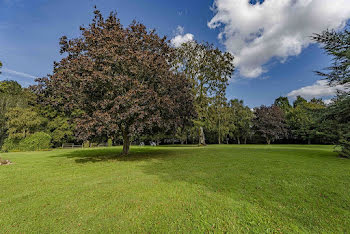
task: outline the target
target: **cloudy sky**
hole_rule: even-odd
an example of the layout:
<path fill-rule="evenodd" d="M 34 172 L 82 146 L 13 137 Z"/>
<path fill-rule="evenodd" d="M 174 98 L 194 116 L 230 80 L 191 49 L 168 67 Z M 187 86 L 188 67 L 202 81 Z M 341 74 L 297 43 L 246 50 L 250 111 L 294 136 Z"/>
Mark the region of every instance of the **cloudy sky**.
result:
<path fill-rule="evenodd" d="M 11 79 L 18 81 L 26 87 L 34 82 L 35 77 L 43 76 L 51 72 L 53 61 L 60 59 L 58 41 L 61 36 L 75 37 L 79 35 L 79 25 L 88 25 L 92 17 L 93 6 L 96 5 L 105 14 L 112 10 L 117 11 L 122 23 L 126 25 L 135 19 L 158 31 L 162 35 L 166 35 L 175 47 L 189 40 L 207 41 L 226 51 L 234 53 L 237 70 L 230 82 L 226 97 L 243 99 L 249 106 L 254 107 L 262 104 L 269 105 L 279 96 L 287 96 L 293 100 L 299 94 L 309 99 L 314 97 L 328 99 L 335 94 L 338 87 L 328 87 L 326 81 L 322 81 L 312 72 L 329 66 L 330 60 L 317 45 L 310 40 L 310 36 L 327 28 L 341 30 L 350 19 L 350 0 L 194 0 L 165 1 L 161 0 L 69 0 L 0 0 L 0 60 L 4 64 L 0 80 Z"/>

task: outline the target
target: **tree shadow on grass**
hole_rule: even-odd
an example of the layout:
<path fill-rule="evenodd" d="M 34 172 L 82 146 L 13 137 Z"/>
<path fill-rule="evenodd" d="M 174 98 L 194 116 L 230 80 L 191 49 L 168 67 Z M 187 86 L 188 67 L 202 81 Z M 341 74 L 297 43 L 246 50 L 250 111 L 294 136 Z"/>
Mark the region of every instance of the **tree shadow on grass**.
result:
<path fill-rule="evenodd" d="M 153 159 L 158 158 L 165 158 L 170 156 L 171 152 L 170 150 L 157 148 L 140 148 L 132 149 L 129 155 L 125 156 L 121 155 L 122 150 L 118 147 L 113 148 L 104 148 L 83 150 L 79 150 L 69 151 L 63 154 L 58 155 L 52 157 L 64 157 L 74 159 L 76 163 L 88 163 L 90 162 L 95 163 L 107 161 L 141 161 Z"/>
<path fill-rule="evenodd" d="M 174 148 L 170 147 L 132 147 L 129 156 L 121 156 L 121 147 L 80 150 L 70 150 L 54 157 L 63 157 L 74 159 L 76 163 L 95 163 L 107 161 L 115 162 L 122 161 L 146 161 L 138 166 L 145 175 L 157 176 L 163 181 L 169 183 L 180 182 L 203 187 L 213 192 L 228 198 L 228 202 L 234 198 L 236 206 L 244 212 L 239 214 L 243 217 L 242 222 L 251 219 L 250 215 L 255 215 L 254 210 L 258 210 L 260 214 L 267 217 L 273 212 L 277 218 L 284 217 L 293 221 L 294 225 L 303 226 L 307 230 L 311 226 L 304 222 L 306 215 L 299 215 L 295 207 L 302 207 L 309 212 L 310 216 L 309 220 L 313 225 L 317 225 L 319 220 L 325 221 L 326 217 L 312 211 L 318 199 L 312 199 L 321 193 L 331 194 L 332 190 L 323 181 L 314 176 L 315 172 L 320 176 L 324 174 L 326 166 L 319 162 L 320 158 L 330 158 L 335 153 L 319 150 L 288 149 L 272 148 L 267 149 L 257 148 L 244 148 L 220 149 L 213 147 Z M 323 205 L 318 207 L 325 212 L 333 205 L 336 209 L 345 209 L 331 201 L 336 199 L 335 195 L 328 202 L 323 200 Z M 335 159 L 331 159 L 326 162 L 339 166 L 340 162 Z M 305 186 L 312 189 L 305 191 Z M 287 224 L 286 231 L 289 228 Z"/>

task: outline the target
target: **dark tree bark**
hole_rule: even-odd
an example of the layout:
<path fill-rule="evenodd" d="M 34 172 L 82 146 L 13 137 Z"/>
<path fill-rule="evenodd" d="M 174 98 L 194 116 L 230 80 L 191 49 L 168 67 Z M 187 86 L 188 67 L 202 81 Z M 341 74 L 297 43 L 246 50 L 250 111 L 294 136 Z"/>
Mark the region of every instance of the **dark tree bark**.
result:
<path fill-rule="evenodd" d="M 130 147 L 130 139 L 129 135 L 125 132 L 123 132 L 123 148 L 122 155 L 128 155 Z"/>

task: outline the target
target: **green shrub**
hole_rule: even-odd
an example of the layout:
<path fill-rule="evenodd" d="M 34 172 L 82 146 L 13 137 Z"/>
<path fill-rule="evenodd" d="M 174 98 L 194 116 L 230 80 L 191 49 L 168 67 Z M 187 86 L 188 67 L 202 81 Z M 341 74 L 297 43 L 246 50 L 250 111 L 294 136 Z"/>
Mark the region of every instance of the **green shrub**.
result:
<path fill-rule="evenodd" d="M 90 141 L 85 141 L 83 144 L 83 148 L 89 148 L 90 146 Z"/>
<path fill-rule="evenodd" d="M 23 151 L 34 151 L 38 150 L 49 149 L 51 146 L 51 141 L 52 139 L 50 135 L 46 133 L 42 132 L 37 132 L 27 137 L 19 142 L 19 144 L 18 148 Z"/>
<path fill-rule="evenodd" d="M 18 148 L 18 144 L 19 142 L 13 139 L 7 138 L 7 140 L 6 138 L 2 147 L 2 151 L 5 152 L 20 150 Z"/>
<path fill-rule="evenodd" d="M 108 147 L 112 147 L 113 145 L 112 139 L 108 139 L 108 143 L 107 141 Z"/>

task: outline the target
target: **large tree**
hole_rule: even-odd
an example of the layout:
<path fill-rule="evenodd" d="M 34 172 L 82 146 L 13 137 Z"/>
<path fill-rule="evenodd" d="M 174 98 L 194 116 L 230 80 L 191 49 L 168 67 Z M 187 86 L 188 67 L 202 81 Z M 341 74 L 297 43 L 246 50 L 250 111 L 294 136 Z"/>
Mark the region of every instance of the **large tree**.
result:
<path fill-rule="evenodd" d="M 165 38 L 159 37 L 154 30 L 148 31 L 144 25 L 134 22 L 124 29 L 115 13 L 111 13 L 108 18 L 104 19 L 100 12 L 96 10 L 91 24 L 87 27 L 81 27 L 81 37 L 69 40 L 65 37 L 60 38 L 61 53 L 66 55 L 61 61 L 55 64 L 53 74 L 40 80 L 37 89 L 37 93 L 50 98 L 55 107 L 61 108 L 74 117 L 77 137 L 82 140 L 87 140 L 100 136 L 116 138 L 122 134 L 123 140 L 123 154 L 128 154 L 132 136 L 143 133 L 151 134 L 156 132 L 172 130 L 185 123 L 193 115 L 191 85 L 182 73 L 172 70 L 173 49 L 169 46 Z"/>
<path fill-rule="evenodd" d="M 255 118 L 254 119 L 254 127 L 257 133 L 263 137 L 264 137 L 267 143 L 268 144 L 269 144 L 275 140 L 283 138 L 286 134 L 287 131 L 286 128 L 284 112 L 278 107 L 274 105 L 273 105 L 269 107 L 265 106 L 263 106 L 254 109 Z"/>
<path fill-rule="evenodd" d="M 182 44 L 179 48 L 176 49 L 176 58 L 173 64 L 176 70 L 183 72 L 192 84 L 192 90 L 194 97 L 195 108 L 198 115 L 194 122 L 198 129 L 199 134 L 199 144 L 203 145 L 205 142 L 203 127 L 206 125 L 208 117 L 208 111 L 209 105 L 213 103 L 216 100 L 223 100 L 228 82 L 234 71 L 233 55 L 227 52 L 223 52 L 216 48 L 212 45 L 203 43 L 201 44 L 194 41 Z"/>
<path fill-rule="evenodd" d="M 350 84 L 350 36 L 349 25 L 346 30 L 338 32 L 333 30 L 327 30 L 319 34 L 313 35 L 313 40 L 321 44 L 326 53 L 333 58 L 333 62 L 331 66 L 327 68 L 328 72 L 317 72 L 320 76 L 325 77 L 329 81 L 330 85 L 336 85 L 341 84 L 349 88 Z M 342 149 L 340 153 L 341 156 L 350 158 L 350 107 L 350 91 L 349 90 L 343 90 L 328 108 L 325 118 L 327 123 L 332 124 L 332 129 L 338 129 L 335 134 L 331 134 L 337 136 L 336 144 L 340 145 Z"/>

